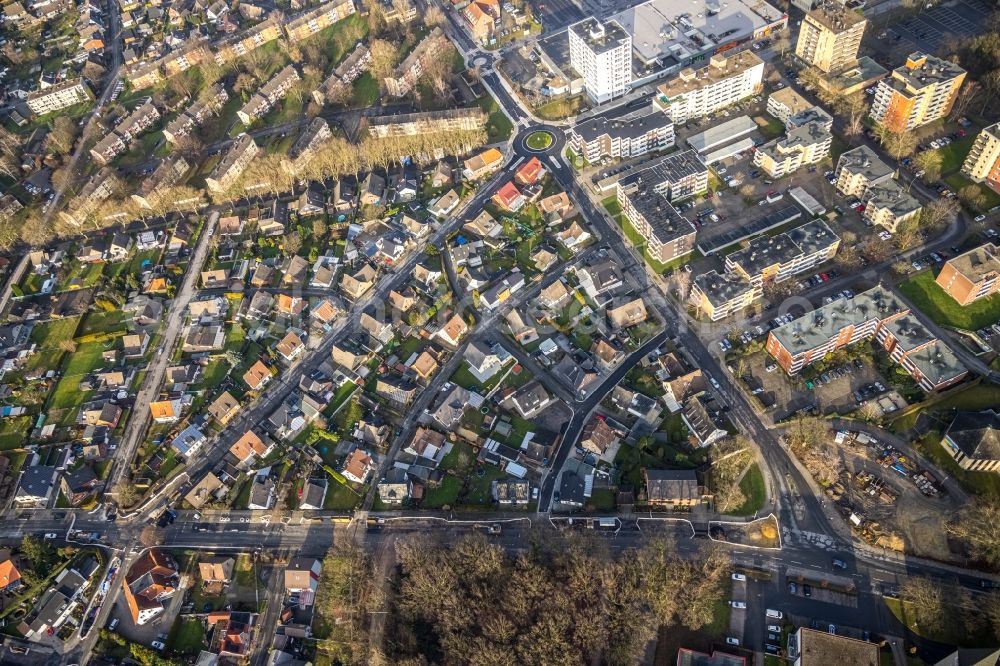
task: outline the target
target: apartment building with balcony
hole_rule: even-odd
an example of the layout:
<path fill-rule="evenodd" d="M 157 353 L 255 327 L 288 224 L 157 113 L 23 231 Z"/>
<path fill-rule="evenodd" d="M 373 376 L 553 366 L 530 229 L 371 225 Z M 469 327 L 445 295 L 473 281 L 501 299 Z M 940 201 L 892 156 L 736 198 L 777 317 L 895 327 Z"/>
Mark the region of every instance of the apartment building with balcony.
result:
<path fill-rule="evenodd" d="M 237 113 L 240 120 L 247 126 L 268 113 L 280 99 L 284 97 L 295 84 L 301 80 L 298 72 L 293 65 L 288 65 L 276 74 L 249 99 Z"/>
<path fill-rule="evenodd" d="M 712 113 L 759 92 L 762 86 L 764 63 L 753 51 L 743 51 L 728 57 L 722 54 L 713 55 L 706 66 L 696 70 L 691 68 L 682 69 L 676 78 L 658 86 L 653 104 L 664 112 L 677 124 Z"/>
<path fill-rule="evenodd" d="M 902 366 L 924 391 L 939 391 L 958 383 L 968 375 L 968 370 L 946 344 L 933 336 L 919 320 L 911 313 L 888 320 L 876 333 L 876 340 L 889 354 L 892 361 Z"/>
<path fill-rule="evenodd" d="M 303 40 L 355 13 L 356 9 L 353 0 L 333 0 L 300 13 L 285 24 L 284 29 L 290 43 L 295 43 Z"/>
<path fill-rule="evenodd" d="M 632 36 L 615 20 L 603 23 L 592 17 L 569 26 L 567 30 L 571 67 L 583 78 L 585 89 L 592 103 L 599 104 L 625 94 L 632 81 Z"/>
<path fill-rule="evenodd" d="M 997 246 L 992 243 L 988 243 L 947 260 L 935 280 L 938 285 L 962 307 L 1000 292 L 1000 259 Z"/>
<path fill-rule="evenodd" d="M 164 138 L 174 145 L 184 137 L 188 136 L 207 119 L 217 114 L 229 99 L 228 93 L 222 84 L 215 84 L 209 91 L 186 109 L 167 125 L 163 130 Z"/>
<path fill-rule="evenodd" d="M 42 115 L 60 110 L 76 104 L 93 102 L 93 96 L 89 88 L 82 78 L 72 78 L 48 87 L 29 93 L 25 101 L 29 109 L 36 115 Z"/>
<path fill-rule="evenodd" d="M 649 189 L 666 197 L 671 203 L 707 192 L 709 172 L 707 167 L 695 150 L 685 150 L 655 159 L 624 175 L 618 180 L 616 187 L 628 194 Z"/>
<path fill-rule="evenodd" d="M 894 132 L 909 131 L 944 117 L 949 113 L 959 90 L 966 77 L 965 70 L 953 63 L 922 52 L 915 52 L 909 55 L 904 66 L 894 69 L 889 77 L 878 82 L 871 108 L 871 117 L 880 125 Z"/>
<path fill-rule="evenodd" d="M 673 207 L 665 194 L 651 190 L 635 190 L 627 193 L 624 189 L 618 188 L 617 199 L 623 214 L 633 227 L 644 239 L 649 256 L 662 264 L 687 256 L 694 250 L 696 234 L 696 230 L 692 223 Z"/>
<path fill-rule="evenodd" d="M 832 135 L 828 128 L 819 122 L 814 121 L 787 130 L 784 137 L 775 139 L 757 147 L 754 153 L 753 164 L 763 170 L 773 178 L 778 178 L 794 172 L 802 166 L 818 163 L 828 156 L 832 142 Z"/>
<path fill-rule="evenodd" d="M 82 225 L 90 215 L 94 213 L 100 205 L 112 195 L 123 188 L 123 184 L 112 168 L 104 167 L 90 178 L 80 191 L 60 213 L 61 218 L 68 223 L 77 226 Z"/>
<path fill-rule="evenodd" d="M 370 135 L 377 138 L 383 138 L 395 136 L 412 136 L 445 132 L 471 131 L 484 126 L 487 118 L 485 113 L 477 107 L 426 112 L 422 112 L 368 117 L 366 121 Z"/>
<path fill-rule="evenodd" d="M 962 166 L 962 173 L 977 183 L 983 183 L 1000 194 L 1000 122 L 982 129 L 976 139 Z"/>
<path fill-rule="evenodd" d="M 824 1 L 820 6 L 808 11 L 801 24 L 795 52 L 800 59 L 828 74 L 838 72 L 849 67 L 855 63 L 867 22 L 863 15 L 848 8 L 840 3 Z"/>
<path fill-rule="evenodd" d="M 424 70 L 424 63 L 439 56 L 446 51 L 450 43 L 440 27 L 435 27 L 396 68 L 391 75 L 384 80 L 387 93 L 394 97 L 402 97 L 408 94 L 416 84 Z"/>
<path fill-rule="evenodd" d="M 704 316 L 714 322 L 736 313 L 751 305 L 755 298 L 755 288 L 744 276 L 734 272 L 719 273 L 712 270 L 698 275 L 693 279 L 688 301 L 699 316 Z"/>
<path fill-rule="evenodd" d="M 608 118 L 604 116 L 596 116 L 575 125 L 570 131 L 569 141 L 574 152 L 593 164 L 605 157 L 625 159 L 670 148 L 675 144 L 674 126 L 672 121 L 663 114 L 653 110 L 644 109 L 618 118 Z"/>
<path fill-rule="evenodd" d="M 282 33 L 280 26 L 275 18 L 270 18 L 245 30 L 223 38 L 215 43 L 215 49 L 214 59 L 220 66 L 238 58 L 244 56 L 262 46 L 281 37 Z"/>
<path fill-rule="evenodd" d="M 892 319 L 905 314 L 910 310 L 889 291 L 879 285 L 850 299 L 840 299 L 806 314 L 789 323 L 774 329 L 769 333 L 766 345 L 767 350 L 788 374 L 797 374 L 803 367 L 820 360 L 827 354 L 849 345 L 874 337 L 879 329 Z"/>
<path fill-rule="evenodd" d="M 893 233 L 898 229 L 899 225 L 911 220 L 915 220 L 920 214 L 923 205 L 893 178 L 882 183 L 869 186 L 861 197 L 865 205 L 864 217 L 873 224 L 879 226 Z"/>
<path fill-rule="evenodd" d="M 764 286 L 771 282 L 782 282 L 796 275 L 810 270 L 834 257 L 840 247 L 840 237 L 822 220 L 816 219 L 785 232 L 769 236 L 760 236 L 750 241 L 746 247 L 727 255 L 725 266 L 727 272 L 739 275 L 752 285 L 755 299 L 762 296 Z"/>
<path fill-rule="evenodd" d="M 843 196 L 852 196 L 860 198 L 869 187 L 887 182 L 893 178 L 893 168 L 881 161 L 871 148 L 863 145 L 843 153 L 839 157 L 835 171 L 836 188 Z"/>

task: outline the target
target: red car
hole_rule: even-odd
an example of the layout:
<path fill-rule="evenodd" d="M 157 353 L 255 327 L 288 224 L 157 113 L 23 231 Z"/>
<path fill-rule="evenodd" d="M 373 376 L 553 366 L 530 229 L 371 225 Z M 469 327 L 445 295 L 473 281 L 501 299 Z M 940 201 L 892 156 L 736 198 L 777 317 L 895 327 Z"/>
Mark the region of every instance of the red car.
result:
<path fill-rule="evenodd" d="M 825 282 L 829 280 L 829 277 L 827 273 L 821 273 L 820 276 L 821 279 Z"/>

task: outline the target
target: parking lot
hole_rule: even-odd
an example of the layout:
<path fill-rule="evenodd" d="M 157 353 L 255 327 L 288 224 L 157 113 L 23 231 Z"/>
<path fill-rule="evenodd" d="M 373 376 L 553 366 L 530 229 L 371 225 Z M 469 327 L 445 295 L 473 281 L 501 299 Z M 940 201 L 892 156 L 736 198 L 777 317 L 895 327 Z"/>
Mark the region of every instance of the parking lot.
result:
<path fill-rule="evenodd" d="M 914 50 L 935 52 L 942 49 L 948 50 L 954 42 L 973 36 L 981 31 L 982 26 L 992 13 L 993 9 L 986 0 L 963 0 L 962 2 L 936 6 L 897 23 L 878 35 L 879 39 L 873 40 L 873 44 L 882 51 L 903 57 Z"/>

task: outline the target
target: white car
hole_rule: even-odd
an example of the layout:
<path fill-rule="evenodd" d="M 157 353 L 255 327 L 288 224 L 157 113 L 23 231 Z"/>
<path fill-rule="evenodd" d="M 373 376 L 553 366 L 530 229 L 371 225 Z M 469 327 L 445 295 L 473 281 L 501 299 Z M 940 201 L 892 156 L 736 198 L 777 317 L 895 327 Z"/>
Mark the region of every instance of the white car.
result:
<path fill-rule="evenodd" d="M 741 581 L 745 582 L 747 579 L 745 575 L 740 573 L 733 573 L 732 575 L 732 579 L 736 581 Z"/>
<path fill-rule="evenodd" d="M 156 650 L 161 651 L 165 649 L 165 644 L 159 641 L 152 641 L 150 645 L 151 645 L 152 648 Z"/>
<path fill-rule="evenodd" d="M 777 633 L 781 633 L 781 627 L 778 625 L 771 624 L 767 625 L 767 630 L 771 632 Z"/>
<path fill-rule="evenodd" d="M 240 520 L 241 523 L 246 523 L 250 520 L 246 517 L 241 517 Z"/>
<path fill-rule="evenodd" d="M 730 602 L 731 606 L 736 609 L 745 609 L 748 607 L 747 606 L 746 602 L 742 601 L 735 601 L 735 600 Z"/>
<path fill-rule="evenodd" d="M 985 221 L 986 217 L 984 214 L 983 214 L 979 214 L 973 219 L 977 222 Z"/>
<path fill-rule="evenodd" d="M 271 515 L 265 515 L 260 518 L 261 522 L 264 523 L 269 523 L 271 519 Z"/>
<path fill-rule="evenodd" d="M 730 645 L 737 646 L 741 645 L 740 644 L 740 640 L 734 637 L 727 637 L 726 639 L 726 643 Z"/>
<path fill-rule="evenodd" d="M 219 518 L 219 522 L 226 523 L 226 522 L 230 522 L 231 518 L 227 516 L 223 516 Z"/>
<path fill-rule="evenodd" d="M 878 233 L 880 239 L 885 240 L 890 240 L 892 236 L 890 232 L 886 230 L 883 230 Z"/>
<path fill-rule="evenodd" d="M 715 389 L 717 390 L 721 390 L 721 387 L 717 380 L 713 377 L 711 379 L 710 377 L 710 382 Z"/>
<path fill-rule="evenodd" d="M 58 537 L 57 533 L 48 533 L 44 534 L 44 539 L 49 540 L 53 539 L 57 539 Z"/>

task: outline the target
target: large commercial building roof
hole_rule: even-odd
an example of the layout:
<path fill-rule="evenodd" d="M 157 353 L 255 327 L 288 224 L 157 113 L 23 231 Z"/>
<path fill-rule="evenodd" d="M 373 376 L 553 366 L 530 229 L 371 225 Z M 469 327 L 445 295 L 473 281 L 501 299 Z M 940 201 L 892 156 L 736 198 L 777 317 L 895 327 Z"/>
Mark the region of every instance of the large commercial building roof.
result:
<path fill-rule="evenodd" d="M 691 136 L 687 139 L 688 145 L 699 153 L 703 154 L 713 149 L 741 138 L 757 129 L 757 124 L 748 116 L 739 116 L 721 124 Z"/>
<path fill-rule="evenodd" d="M 756 145 L 752 138 L 747 137 L 732 144 L 726 145 L 713 151 L 704 154 L 703 159 L 707 165 L 711 165 L 752 148 Z"/>
<path fill-rule="evenodd" d="M 693 3 L 689 0 L 649 0 L 621 12 L 613 17 L 627 31 L 632 35 L 634 51 L 639 59 L 647 63 L 670 55 L 680 61 L 705 53 L 714 52 L 722 45 L 746 40 L 767 26 L 784 22 L 788 19 L 782 12 L 763 0 L 735 0 L 699 2 Z"/>

